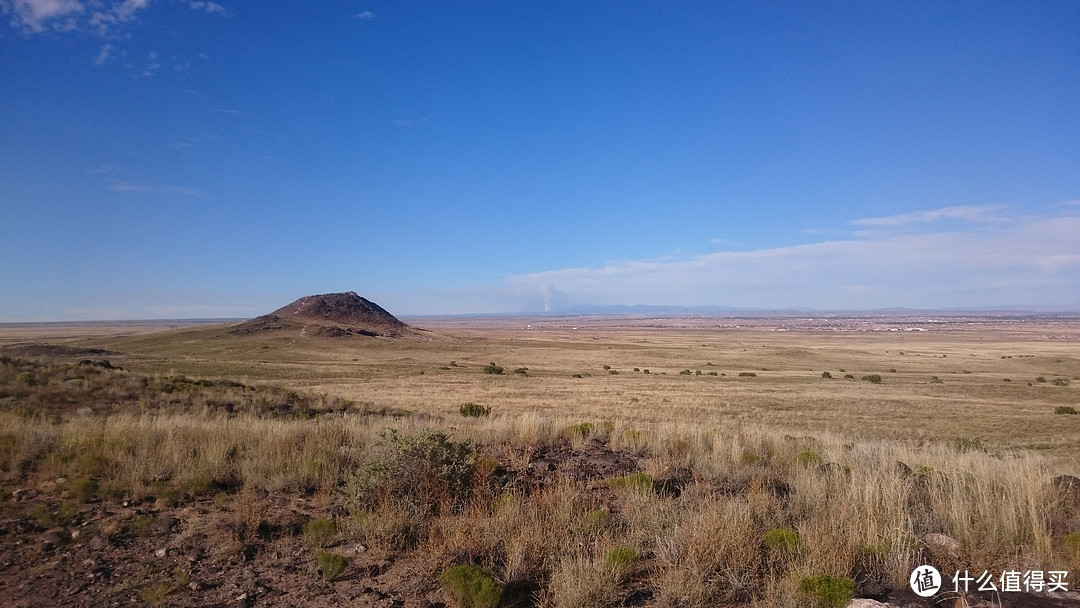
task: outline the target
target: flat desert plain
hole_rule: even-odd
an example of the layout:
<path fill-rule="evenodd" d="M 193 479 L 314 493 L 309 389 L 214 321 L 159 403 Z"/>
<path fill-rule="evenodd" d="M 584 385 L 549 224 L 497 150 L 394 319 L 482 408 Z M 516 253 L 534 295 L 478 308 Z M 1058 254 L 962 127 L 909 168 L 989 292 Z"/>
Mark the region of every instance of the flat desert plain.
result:
<path fill-rule="evenodd" d="M 456 417 L 461 402 L 477 402 L 498 414 L 515 415 L 530 412 L 586 419 L 757 425 L 788 434 L 829 433 L 853 439 L 898 439 L 947 442 L 970 439 L 993 451 L 1030 450 L 1051 457 L 1064 472 L 1080 472 L 1080 416 L 1055 415 L 1056 407 L 1080 407 L 1080 317 L 1023 315 L 659 317 L 621 316 L 478 318 L 456 317 L 405 319 L 428 332 L 413 340 L 307 339 L 299 335 L 238 337 L 199 326 L 158 332 L 181 323 L 39 325 L 0 328 L 0 343 L 40 341 L 116 351 L 115 363 L 137 372 L 232 378 L 334 395 L 376 408 L 396 408 L 434 416 Z M 502 374 L 485 374 L 482 369 L 493 362 L 504 369 Z M 880 376 L 879 384 L 862 378 Z"/>

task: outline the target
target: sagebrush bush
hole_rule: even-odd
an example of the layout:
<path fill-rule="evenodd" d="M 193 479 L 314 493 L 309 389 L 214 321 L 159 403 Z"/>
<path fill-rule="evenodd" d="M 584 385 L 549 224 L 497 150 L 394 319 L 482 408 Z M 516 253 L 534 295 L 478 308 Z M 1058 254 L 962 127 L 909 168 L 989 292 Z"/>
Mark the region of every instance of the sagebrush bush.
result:
<path fill-rule="evenodd" d="M 878 374 L 869 374 L 861 377 L 861 380 L 876 384 L 880 384 L 882 381 L 882 377 Z"/>
<path fill-rule="evenodd" d="M 475 448 L 470 440 L 455 441 L 442 431 L 428 429 L 408 435 L 391 429 L 379 435 L 383 441 L 373 454 L 347 475 L 342 491 L 353 509 L 362 510 L 375 508 L 389 501 L 401 501 L 414 504 L 426 511 L 441 513 L 453 510 L 463 505 L 470 495 L 477 458 Z"/>
<path fill-rule="evenodd" d="M 771 549 L 782 551 L 792 551 L 798 548 L 802 544 L 802 539 L 797 531 L 787 528 L 775 528 L 768 531 L 763 535 L 763 539 L 766 545 Z"/>
<path fill-rule="evenodd" d="M 817 575 L 801 579 L 799 589 L 810 597 L 817 608 L 845 608 L 854 595 L 854 582 L 851 578 L 826 575 Z"/>
<path fill-rule="evenodd" d="M 325 580 L 329 581 L 333 580 L 344 571 L 347 565 L 347 560 L 343 555 L 326 551 L 320 549 L 315 552 L 315 557 L 318 570 L 321 575 Z"/>
<path fill-rule="evenodd" d="M 439 578 L 440 583 L 456 604 L 461 608 L 495 608 L 500 602 L 504 588 L 494 577 L 484 570 L 472 564 L 463 564 L 447 568 Z"/>
<path fill-rule="evenodd" d="M 471 402 L 467 402 L 460 405 L 459 410 L 460 414 L 465 417 L 482 417 L 489 416 L 491 412 L 491 407 L 481 405 Z"/>
<path fill-rule="evenodd" d="M 1077 409 L 1071 406 L 1057 406 L 1054 410 L 1054 414 L 1061 415 L 1075 415 L 1078 413 Z"/>
<path fill-rule="evenodd" d="M 305 523 L 302 528 L 304 536 L 312 545 L 319 548 L 323 548 L 329 545 L 338 534 L 338 526 L 333 520 L 320 518 L 316 518 Z"/>

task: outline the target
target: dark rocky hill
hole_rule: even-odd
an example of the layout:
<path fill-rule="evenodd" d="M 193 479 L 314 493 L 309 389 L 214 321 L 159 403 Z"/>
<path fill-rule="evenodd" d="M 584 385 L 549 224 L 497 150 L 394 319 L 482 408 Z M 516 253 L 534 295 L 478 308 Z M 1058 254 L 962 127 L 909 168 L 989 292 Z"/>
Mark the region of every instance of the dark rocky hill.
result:
<path fill-rule="evenodd" d="M 400 337 L 413 333 L 414 329 L 375 303 L 352 292 L 305 296 L 269 314 L 252 319 L 233 328 L 230 333 L 240 335 L 280 331 L 302 331 L 305 336 L 344 337 L 355 335 L 363 336 Z"/>

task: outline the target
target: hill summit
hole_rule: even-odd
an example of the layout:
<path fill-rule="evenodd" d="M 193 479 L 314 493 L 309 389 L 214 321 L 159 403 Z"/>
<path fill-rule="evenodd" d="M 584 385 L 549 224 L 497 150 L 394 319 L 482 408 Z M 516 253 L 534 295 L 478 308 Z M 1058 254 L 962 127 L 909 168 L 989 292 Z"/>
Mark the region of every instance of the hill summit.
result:
<path fill-rule="evenodd" d="M 375 303 L 351 291 L 347 292 L 305 296 L 269 314 L 254 318 L 235 327 L 230 333 L 241 335 L 274 331 L 298 330 L 306 336 L 342 337 L 352 335 L 394 337 L 400 337 L 412 331 L 412 327 L 401 321 Z"/>

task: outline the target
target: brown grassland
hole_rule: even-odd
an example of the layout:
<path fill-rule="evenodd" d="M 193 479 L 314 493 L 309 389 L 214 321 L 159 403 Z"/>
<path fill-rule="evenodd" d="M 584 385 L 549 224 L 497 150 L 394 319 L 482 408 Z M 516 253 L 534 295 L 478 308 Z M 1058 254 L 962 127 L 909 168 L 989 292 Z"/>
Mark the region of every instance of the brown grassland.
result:
<path fill-rule="evenodd" d="M 596 606 L 844 606 L 852 595 L 886 598 L 902 592 L 914 565 L 930 562 L 943 571 L 1065 570 L 1080 573 L 1080 478 L 1080 416 L 1067 413 L 1080 407 L 1080 319 L 1064 317 L 827 318 L 623 318 L 414 319 L 420 338 L 311 338 L 291 332 L 233 336 L 224 325 L 0 325 L 1 561 L 0 604 L 16 606 L 55 606 L 60 600 L 32 583 L 36 578 L 72 590 L 66 603 L 89 606 L 138 601 L 149 605 Z M 88 565 L 99 553 L 117 562 L 134 551 L 150 551 L 150 566 Z"/>

